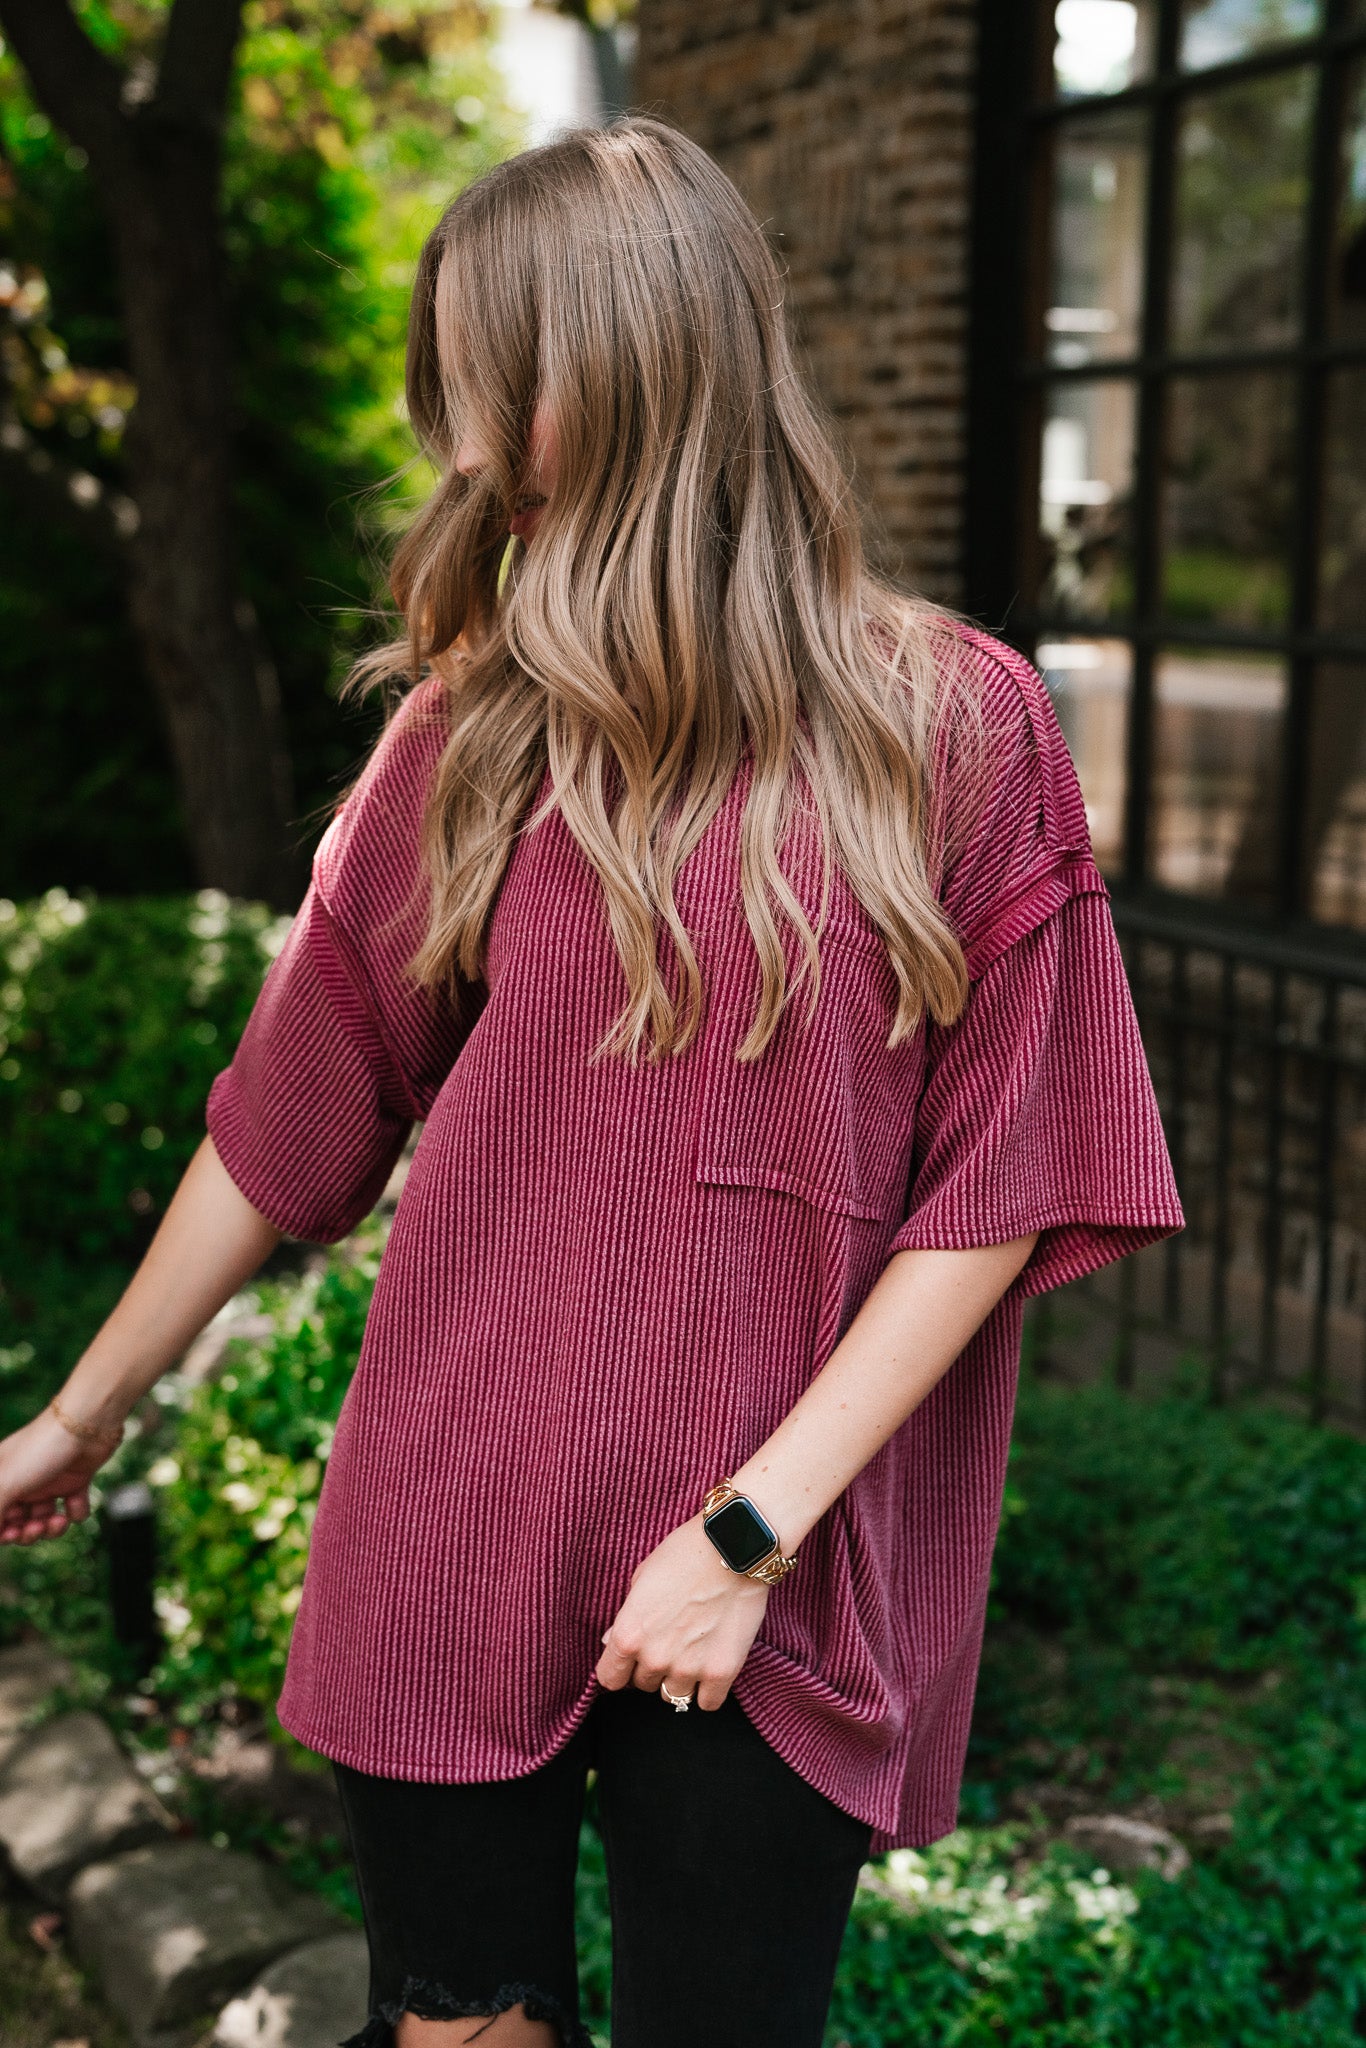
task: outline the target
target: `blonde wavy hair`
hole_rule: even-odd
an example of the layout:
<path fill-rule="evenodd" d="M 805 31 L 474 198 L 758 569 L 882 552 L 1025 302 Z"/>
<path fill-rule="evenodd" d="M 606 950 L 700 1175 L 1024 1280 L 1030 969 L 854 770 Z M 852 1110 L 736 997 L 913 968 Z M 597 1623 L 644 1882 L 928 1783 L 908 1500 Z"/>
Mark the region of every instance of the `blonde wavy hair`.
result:
<path fill-rule="evenodd" d="M 736 1056 L 757 1058 L 803 979 L 817 1002 L 833 859 L 884 941 L 898 990 L 891 1045 L 929 1017 L 947 1023 L 960 1013 L 968 989 L 962 950 L 937 898 L 936 759 L 951 700 L 956 642 L 944 609 L 904 596 L 869 572 L 849 483 L 796 369 L 784 326 L 781 277 L 758 224 L 733 185 L 702 150 L 662 122 L 633 116 L 526 151 L 479 179 L 450 205 L 424 244 L 412 297 L 406 368 L 408 415 L 439 481 L 394 553 L 389 584 L 408 633 L 358 664 L 355 687 L 437 674 L 446 681 L 451 729 L 430 792 L 425 827 L 431 922 L 410 970 L 423 985 L 451 989 L 482 974 L 487 927 L 515 837 L 555 806 L 598 877 L 629 995 L 596 1055 L 657 1058 L 691 1043 L 704 1013 L 700 966 L 673 895 L 679 870 L 717 813 L 748 744 L 754 765 L 740 835 L 740 886 L 761 972 L 756 1016 Z M 558 441 L 558 477 L 531 544 L 508 543 L 508 520 L 526 483 L 530 426 L 539 400 Z M 801 777 L 820 826 L 823 891 L 814 930 L 779 860 Z M 661 920 L 681 968 L 676 1006 L 657 963 Z M 467 435 L 487 456 L 477 476 L 454 468 Z M 801 950 L 790 989 L 779 922 L 785 919 Z M 535 819 L 527 814 L 548 763 L 554 796 Z"/>

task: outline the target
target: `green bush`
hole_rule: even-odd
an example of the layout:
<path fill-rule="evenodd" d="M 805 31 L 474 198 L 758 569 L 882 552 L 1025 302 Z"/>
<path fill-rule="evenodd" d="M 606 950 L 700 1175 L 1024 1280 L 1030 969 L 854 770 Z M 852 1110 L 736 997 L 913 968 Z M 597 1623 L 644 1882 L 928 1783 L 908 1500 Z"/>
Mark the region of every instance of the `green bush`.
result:
<path fill-rule="evenodd" d="M 180 1420 L 174 1447 L 151 1463 L 147 1477 L 160 1491 L 163 1577 L 158 1603 L 169 1644 L 159 1678 L 193 1712 L 227 1694 L 246 1699 L 273 1715 L 302 1584 L 308 1543 L 337 1415 L 356 1361 L 378 1264 L 379 1236 L 373 1230 L 296 1282 L 262 1286 L 260 1305 L 275 1318 L 276 1332 L 261 1343 L 234 1343 L 222 1373 L 196 1390 Z"/>
<path fill-rule="evenodd" d="M 1186 1396 L 1141 1401 L 1099 1385 L 1082 1391 L 1028 1390 L 1021 1403 L 1011 1461 L 1012 1484 L 1021 1508 L 998 1549 L 995 1590 L 1004 1611 L 1037 1627 L 1114 1643 L 1156 1668 L 1229 1674 L 1362 1653 L 1366 1615 L 1366 1452 L 1358 1441 L 1258 1407 L 1216 1408 Z"/>
<path fill-rule="evenodd" d="M 204 1133 L 204 1104 L 213 1076 L 228 1060 L 288 921 L 210 890 L 186 897 L 107 901 L 54 889 L 32 904 L 0 903 L 0 1267 L 9 1314 L 22 1322 L 37 1265 L 56 1258 L 78 1272 L 92 1261 L 133 1261 Z"/>
<path fill-rule="evenodd" d="M 164 899 L 107 901 L 56 890 L 21 906 L 0 898 L 0 1435 L 19 1427 L 56 1388 L 115 1301 L 204 1130 L 204 1104 L 213 1076 L 229 1059 L 262 979 L 288 924 L 260 906 L 234 904 L 215 891 Z M 5 1551 L 0 1569 L 0 1639 L 31 1626 L 85 1654 L 109 1675 L 123 1668 L 108 1632 L 107 1586 L 97 1526 L 92 1521 L 55 1544 Z M 147 1450 L 135 1427 L 110 1477 L 136 1474 Z"/>
<path fill-rule="evenodd" d="M 925 1852 L 895 1851 L 860 1888 L 846 1936 L 831 2017 L 831 2038 L 853 2048 L 926 2048 L 926 2044 L 1019 2042 L 1042 2048 L 1099 2041 L 1095 2024 L 1108 1987 L 1129 1968 L 1138 1940 L 1139 1897 L 1131 1887 L 1085 1868 L 1074 1855 L 1055 1850 L 1024 1873 L 1016 1868 L 1021 1830 L 960 1831 Z"/>

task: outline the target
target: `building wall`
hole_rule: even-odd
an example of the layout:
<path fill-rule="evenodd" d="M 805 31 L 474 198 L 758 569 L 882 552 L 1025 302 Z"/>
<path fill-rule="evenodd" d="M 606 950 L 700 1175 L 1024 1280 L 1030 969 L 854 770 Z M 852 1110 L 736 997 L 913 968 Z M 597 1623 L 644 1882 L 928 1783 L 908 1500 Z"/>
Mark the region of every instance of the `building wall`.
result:
<path fill-rule="evenodd" d="M 821 395 L 842 426 L 864 504 L 872 509 L 874 551 L 891 571 L 931 596 L 953 601 L 961 595 L 969 206 L 972 160 L 976 0 L 640 0 L 635 104 L 680 126 L 721 161 L 765 224 L 790 277 L 789 305 Z"/>

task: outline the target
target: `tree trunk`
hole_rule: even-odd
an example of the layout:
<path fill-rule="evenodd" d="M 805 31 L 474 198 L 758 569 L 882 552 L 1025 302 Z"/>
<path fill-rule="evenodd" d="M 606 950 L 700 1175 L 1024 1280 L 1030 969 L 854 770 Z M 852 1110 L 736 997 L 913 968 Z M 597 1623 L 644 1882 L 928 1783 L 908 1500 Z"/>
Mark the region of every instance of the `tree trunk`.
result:
<path fill-rule="evenodd" d="M 135 514 L 127 551 L 130 611 L 165 724 L 190 844 L 202 883 L 292 908 L 306 873 L 291 830 L 291 780 L 275 676 L 238 581 L 232 486 L 232 394 L 219 220 L 222 135 L 242 0 L 174 0 L 164 32 L 155 89 L 138 74 L 125 75 L 86 35 L 67 0 L 0 0 L 0 18 L 37 97 L 55 123 L 85 149 L 112 231 L 130 369 L 138 390 L 124 445 Z"/>
<path fill-rule="evenodd" d="M 162 132 L 139 125 L 136 165 L 104 188 L 121 285 L 129 366 L 139 394 L 126 431 L 125 456 L 139 519 L 129 550 L 131 613 L 166 727 L 197 871 L 204 883 L 291 907 L 299 900 L 303 864 L 290 845 L 291 777 L 275 676 L 238 583 L 232 496 L 232 398 L 218 240 L 218 168 L 216 143 L 201 132 Z"/>

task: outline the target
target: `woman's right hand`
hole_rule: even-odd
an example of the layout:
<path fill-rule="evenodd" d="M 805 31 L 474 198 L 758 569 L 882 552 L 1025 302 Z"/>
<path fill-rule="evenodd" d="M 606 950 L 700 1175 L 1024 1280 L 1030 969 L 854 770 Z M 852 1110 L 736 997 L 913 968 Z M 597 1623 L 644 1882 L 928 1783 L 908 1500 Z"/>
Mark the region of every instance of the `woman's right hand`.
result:
<path fill-rule="evenodd" d="M 47 1407 L 30 1422 L 0 1442 L 0 1543 L 30 1544 L 44 1537 L 60 1536 L 72 1523 L 83 1521 L 89 1515 L 89 1482 L 117 1448 L 123 1432 L 88 1445 L 77 1440 Z"/>

